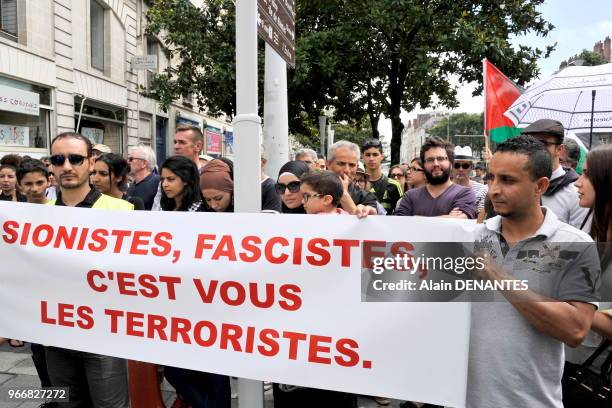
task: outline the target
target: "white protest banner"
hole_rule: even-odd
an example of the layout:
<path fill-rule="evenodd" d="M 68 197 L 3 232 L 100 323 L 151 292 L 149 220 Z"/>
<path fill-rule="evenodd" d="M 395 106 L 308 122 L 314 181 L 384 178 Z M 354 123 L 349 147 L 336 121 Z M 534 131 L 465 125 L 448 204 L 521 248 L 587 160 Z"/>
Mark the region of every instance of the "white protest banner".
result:
<path fill-rule="evenodd" d="M 410 217 L 369 217 L 361 221 L 352 216 L 128 212 L 121 212 L 0 202 L 0 336 L 131 359 L 260 380 L 427 402 L 463 408 L 465 402 L 469 332 L 469 303 L 369 303 L 361 301 L 361 247 L 364 241 L 471 241 L 470 225 L 443 219 Z"/>

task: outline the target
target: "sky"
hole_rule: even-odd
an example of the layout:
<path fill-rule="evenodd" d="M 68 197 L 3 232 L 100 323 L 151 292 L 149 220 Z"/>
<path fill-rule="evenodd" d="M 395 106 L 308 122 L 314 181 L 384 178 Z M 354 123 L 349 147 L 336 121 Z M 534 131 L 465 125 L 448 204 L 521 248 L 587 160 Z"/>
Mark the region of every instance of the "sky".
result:
<path fill-rule="evenodd" d="M 557 70 L 561 62 L 585 49 L 592 50 L 593 45 L 598 41 L 603 41 L 607 35 L 612 37 L 612 0 L 547 0 L 539 9 L 545 19 L 556 27 L 544 38 L 533 35 L 518 37 L 513 40 L 513 44 L 526 44 L 544 49 L 546 45 L 557 43 L 556 49 L 551 54 L 548 59 L 542 59 L 537 63 L 540 70 L 540 79 L 546 78 Z M 458 97 L 460 104 L 459 108 L 451 112 L 459 112 L 480 113 L 484 108 L 484 101 L 482 97 L 471 97 L 475 85 L 467 84 L 459 89 Z M 390 141 L 391 129 L 390 121 L 381 119 L 379 126 L 380 134 Z M 433 110 L 426 109 L 409 113 L 405 112 L 401 115 L 404 121 L 415 118 L 417 113 Z M 438 110 L 444 111 L 443 107 Z"/>

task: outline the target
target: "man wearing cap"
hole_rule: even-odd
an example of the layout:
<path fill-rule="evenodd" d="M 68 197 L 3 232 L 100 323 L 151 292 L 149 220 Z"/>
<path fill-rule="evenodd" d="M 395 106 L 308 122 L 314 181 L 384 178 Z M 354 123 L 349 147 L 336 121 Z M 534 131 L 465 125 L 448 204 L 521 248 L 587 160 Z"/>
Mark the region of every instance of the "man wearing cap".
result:
<path fill-rule="evenodd" d="M 563 126 L 559 121 L 548 119 L 540 119 L 530 125 L 522 131 L 522 134 L 531 135 L 537 139 L 545 145 L 552 158 L 553 170 L 549 187 L 542 197 L 542 204 L 554 212 L 560 220 L 579 229 L 588 212 L 588 208 L 580 208 L 578 193 L 574 183 L 578 178 L 578 174 L 571 168 L 563 168 L 560 163 L 560 159 L 565 153 L 565 147 L 563 146 L 564 136 L 564 130 Z"/>
<path fill-rule="evenodd" d="M 398 201 L 403 196 L 403 191 L 402 187 L 397 180 L 388 178 L 382 171 L 382 162 L 384 159 L 383 147 L 381 141 L 377 139 L 368 139 L 362 147 L 363 158 L 371 186 L 370 192 L 375 194 L 378 202 L 380 202 L 388 215 L 393 215 Z"/>
<path fill-rule="evenodd" d="M 95 160 L 96 159 L 103 154 L 109 153 L 113 153 L 110 147 L 104 144 L 97 144 L 93 146 L 92 151 L 93 159 Z"/>
<path fill-rule="evenodd" d="M 470 146 L 456 146 L 454 151 L 455 155 L 453 175 L 454 175 L 453 182 L 459 185 L 471 188 L 476 198 L 477 209 L 480 213 L 484 208 L 485 199 L 488 190 L 486 185 L 477 182 L 470 179 L 470 174 L 473 168 L 473 158 L 472 151 Z"/>

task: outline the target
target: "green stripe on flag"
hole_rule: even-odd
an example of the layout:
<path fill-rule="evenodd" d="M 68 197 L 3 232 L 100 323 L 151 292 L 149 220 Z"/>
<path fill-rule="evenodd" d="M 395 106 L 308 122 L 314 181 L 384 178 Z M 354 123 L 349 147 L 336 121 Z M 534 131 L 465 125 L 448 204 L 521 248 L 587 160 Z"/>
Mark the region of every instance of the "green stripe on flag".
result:
<path fill-rule="evenodd" d="M 489 134 L 493 142 L 497 143 L 501 143 L 505 141 L 510 138 L 517 136 L 521 133 L 521 129 L 515 127 L 503 126 L 488 130 Z"/>
<path fill-rule="evenodd" d="M 586 161 L 587 156 L 589 151 L 584 148 L 585 147 L 580 146 L 580 156 L 579 161 L 577 165 L 576 171 L 578 174 L 582 174 L 583 170 L 583 166 Z"/>

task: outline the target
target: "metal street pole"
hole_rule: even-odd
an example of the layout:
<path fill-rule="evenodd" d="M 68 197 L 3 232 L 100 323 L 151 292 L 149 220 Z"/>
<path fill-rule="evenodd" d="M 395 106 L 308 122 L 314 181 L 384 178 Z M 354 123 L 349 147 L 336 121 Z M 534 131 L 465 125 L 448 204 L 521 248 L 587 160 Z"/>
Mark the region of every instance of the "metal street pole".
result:
<path fill-rule="evenodd" d="M 257 2 L 252 0 L 236 0 L 236 94 L 237 114 L 232 122 L 234 131 L 235 143 L 234 191 L 235 212 L 261 212 L 260 153 L 260 145 L 259 132 L 261 124 L 261 119 L 257 113 L 257 17 Z M 239 382 L 239 408 L 263 408 L 263 382 L 240 378 Z"/>
<path fill-rule="evenodd" d="M 279 170 L 288 160 L 288 112 L 287 89 L 287 80 L 286 63 L 269 44 L 265 44 L 265 69 L 264 92 L 264 146 L 266 150 L 268 162 L 266 172 L 271 178 L 276 179 Z"/>
<path fill-rule="evenodd" d="M 326 158 L 325 142 L 325 138 L 326 124 L 327 117 L 322 115 L 318 117 L 319 123 L 320 147 L 320 153 L 321 157 L 325 156 Z"/>

